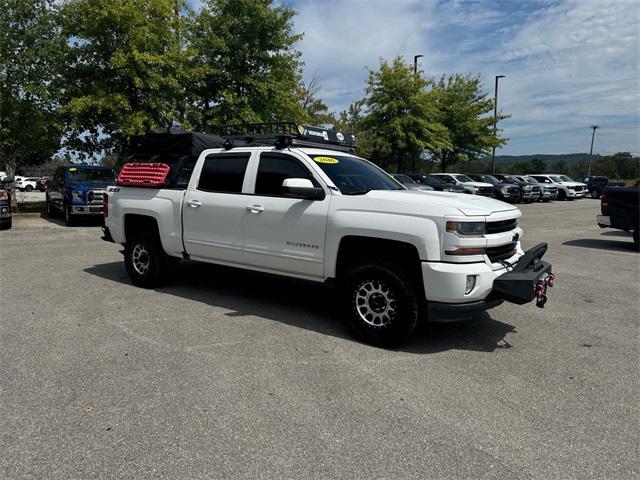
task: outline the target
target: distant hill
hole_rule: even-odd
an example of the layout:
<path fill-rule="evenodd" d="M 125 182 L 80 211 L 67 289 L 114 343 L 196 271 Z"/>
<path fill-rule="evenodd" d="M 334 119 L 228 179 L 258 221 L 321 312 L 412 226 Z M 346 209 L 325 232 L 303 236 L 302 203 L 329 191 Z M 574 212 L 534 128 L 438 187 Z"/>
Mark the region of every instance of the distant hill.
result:
<path fill-rule="evenodd" d="M 496 165 L 503 166 L 509 166 L 522 161 L 530 161 L 534 159 L 541 159 L 550 167 L 561 161 L 566 162 L 567 166 L 571 166 L 580 161 L 588 161 L 590 155 L 586 153 L 575 153 L 571 154 L 542 154 L 520 155 L 496 155 Z M 594 154 L 592 160 L 595 161 L 602 156 Z M 491 157 L 487 157 L 480 159 L 483 161 L 491 161 Z"/>

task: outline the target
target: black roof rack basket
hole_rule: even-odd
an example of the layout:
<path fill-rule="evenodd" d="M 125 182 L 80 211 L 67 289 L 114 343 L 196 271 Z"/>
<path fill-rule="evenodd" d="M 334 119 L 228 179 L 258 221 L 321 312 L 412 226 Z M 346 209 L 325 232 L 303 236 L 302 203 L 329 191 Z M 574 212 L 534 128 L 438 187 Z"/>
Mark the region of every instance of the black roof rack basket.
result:
<path fill-rule="evenodd" d="M 356 137 L 352 134 L 344 133 L 334 130 L 290 122 L 271 122 L 267 123 L 251 123 L 228 125 L 221 127 L 220 136 L 232 140 L 240 140 L 243 144 L 260 145 L 274 145 L 278 148 L 284 148 L 291 146 L 323 148 L 348 152 L 354 152 L 357 144 Z"/>

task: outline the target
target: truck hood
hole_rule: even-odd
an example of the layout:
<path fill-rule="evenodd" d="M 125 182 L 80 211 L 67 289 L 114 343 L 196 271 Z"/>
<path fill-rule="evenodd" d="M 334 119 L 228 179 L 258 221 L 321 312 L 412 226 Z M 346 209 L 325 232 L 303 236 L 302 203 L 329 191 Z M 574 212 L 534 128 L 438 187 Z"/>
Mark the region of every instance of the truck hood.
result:
<path fill-rule="evenodd" d="M 467 216 L 487 216 L 493 213 L 508 211 L 518 211 L 517 207 L 504 202 L 483 196 L 434 191 L 387 190 L 373 190 L 364 195 L 365 198 L 373 198 L 391 202 L 395 201 L 405 203 L 421 204 L 427 206 L 435 206 L 445 208 L 455 208 L 460 212 Z"/>

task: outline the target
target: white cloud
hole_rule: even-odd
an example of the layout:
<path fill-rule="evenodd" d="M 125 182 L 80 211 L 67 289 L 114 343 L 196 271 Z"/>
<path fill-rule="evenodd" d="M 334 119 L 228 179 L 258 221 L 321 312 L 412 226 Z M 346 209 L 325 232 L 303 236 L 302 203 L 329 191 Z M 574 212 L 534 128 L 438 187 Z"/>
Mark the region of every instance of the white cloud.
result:
<path fill-rule="evenodd" d="M 365 66 L 376 68 L 380 56 L 388 59 L 402 53 L 409 62 L 415 53 L 425 54 L 420 64 L 428 75 L 438 76 L 445 72 L 481 73 L 489 92 L 493 93 L 493 76 L 498 73 L 508 75 L 500 84 L 500 108 L 513 117 L 502 124 L 505 136 L 512 138 L 503 153 L 533 153 L 583 151 L 588 148 L 589 124 L 602 124 L 601 137 L 610 139 L 607 148 L 640 152 L 638 133 L 640 127 L 639 42 L 640 9 L 634 0 L 542 1 L 524 5 L 515 2 L 455 1 L 451 2 L 395 1 L 324 1 L 300 0 L 293 5 L 297 11 L 295 30 L 306 32 L 301 44 L 307 77 L 318 71 L 323 87 L 322 96 L 334 109 L 340 109 L 361 96 L 366 76 Z"/>

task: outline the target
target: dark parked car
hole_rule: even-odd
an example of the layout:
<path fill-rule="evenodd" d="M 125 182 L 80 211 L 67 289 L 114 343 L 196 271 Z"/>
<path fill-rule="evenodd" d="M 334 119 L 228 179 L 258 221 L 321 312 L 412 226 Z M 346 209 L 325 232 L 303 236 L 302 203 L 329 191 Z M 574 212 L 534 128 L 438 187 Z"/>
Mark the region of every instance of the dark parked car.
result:
<path fill-rule="evenodd" d="M 115 180 L 113 169 L 109 167 L 86 165 L 70 165 L 57 168 L 53 177 L 47 184 L 46 195 L 46 211 L 50 216 L 57 212 L 63 213 L 67 225 L 71 225 L 80 216 L 102 216 L 103 210 L 103 198 L 107 186 L 114 184 Z"/>
<path fill-rule="evenodd" d="M 433 188 L 434 190 L 455 193 L 467 193 L 464 187 L 457 185 L 453 185 L 446 182 L 437 176 L 429 175 L 422 175 L 419 180 L 420 182 Z"/>
<path fill-rule="evenodd" d="M 392 174 L 393 178 L 410 190 L 421 190 L 425 191 L 434 190 L 434 188 L 424 184 L 417 182 L 411 178 L 407 175 L 403 174 Z"/>
<path fill-rule="evenodd" d="M 520 186 L 502 181 L 491 175 L 485 174 L 468 174 L 466 175 L 476 181 L 488 183 L 493 185 L 495 197 L 500 200 L 514 203 L 520 201 L 521 190 Z"/>
<path fill-rule="evenodd" d="M 581 181 L 587 185 L 588 191 L 590 196 L 595 199 L 599 198 L 605 188 L 609 186 L 625 186 L 625 183 L 622 181 L 610 180 L 605 176 L 589 176 L 591 177 L 586 177 Z"/>
<path fill-rule="evenodd" d="M 12 220 L 11 199 L 10 186 L 12 182 L 5 179 L 0 184 L 0 230 L 4 230 L 12 228 Z"/>
<path fill-rule="evenodd" d="M 640 187 L 608 187 L 601 193 L 601 215 L 597 215 L 597 223 L 602 228 L 613 228 L 633 232 L 633 238 L 636 248 L 640 248 L 639 229 L 640 197 Z"/>
<path fill-rule="evenodd" d="M 537 201 L 540 197 L 541 189 L 540 185 L 520 178 L 514 175 L 502 174 L 495 174 L 494 176 L 498 179 L 506 183 L 519 186 L 521 190 L 520 201 L 529 202 Z"/>

